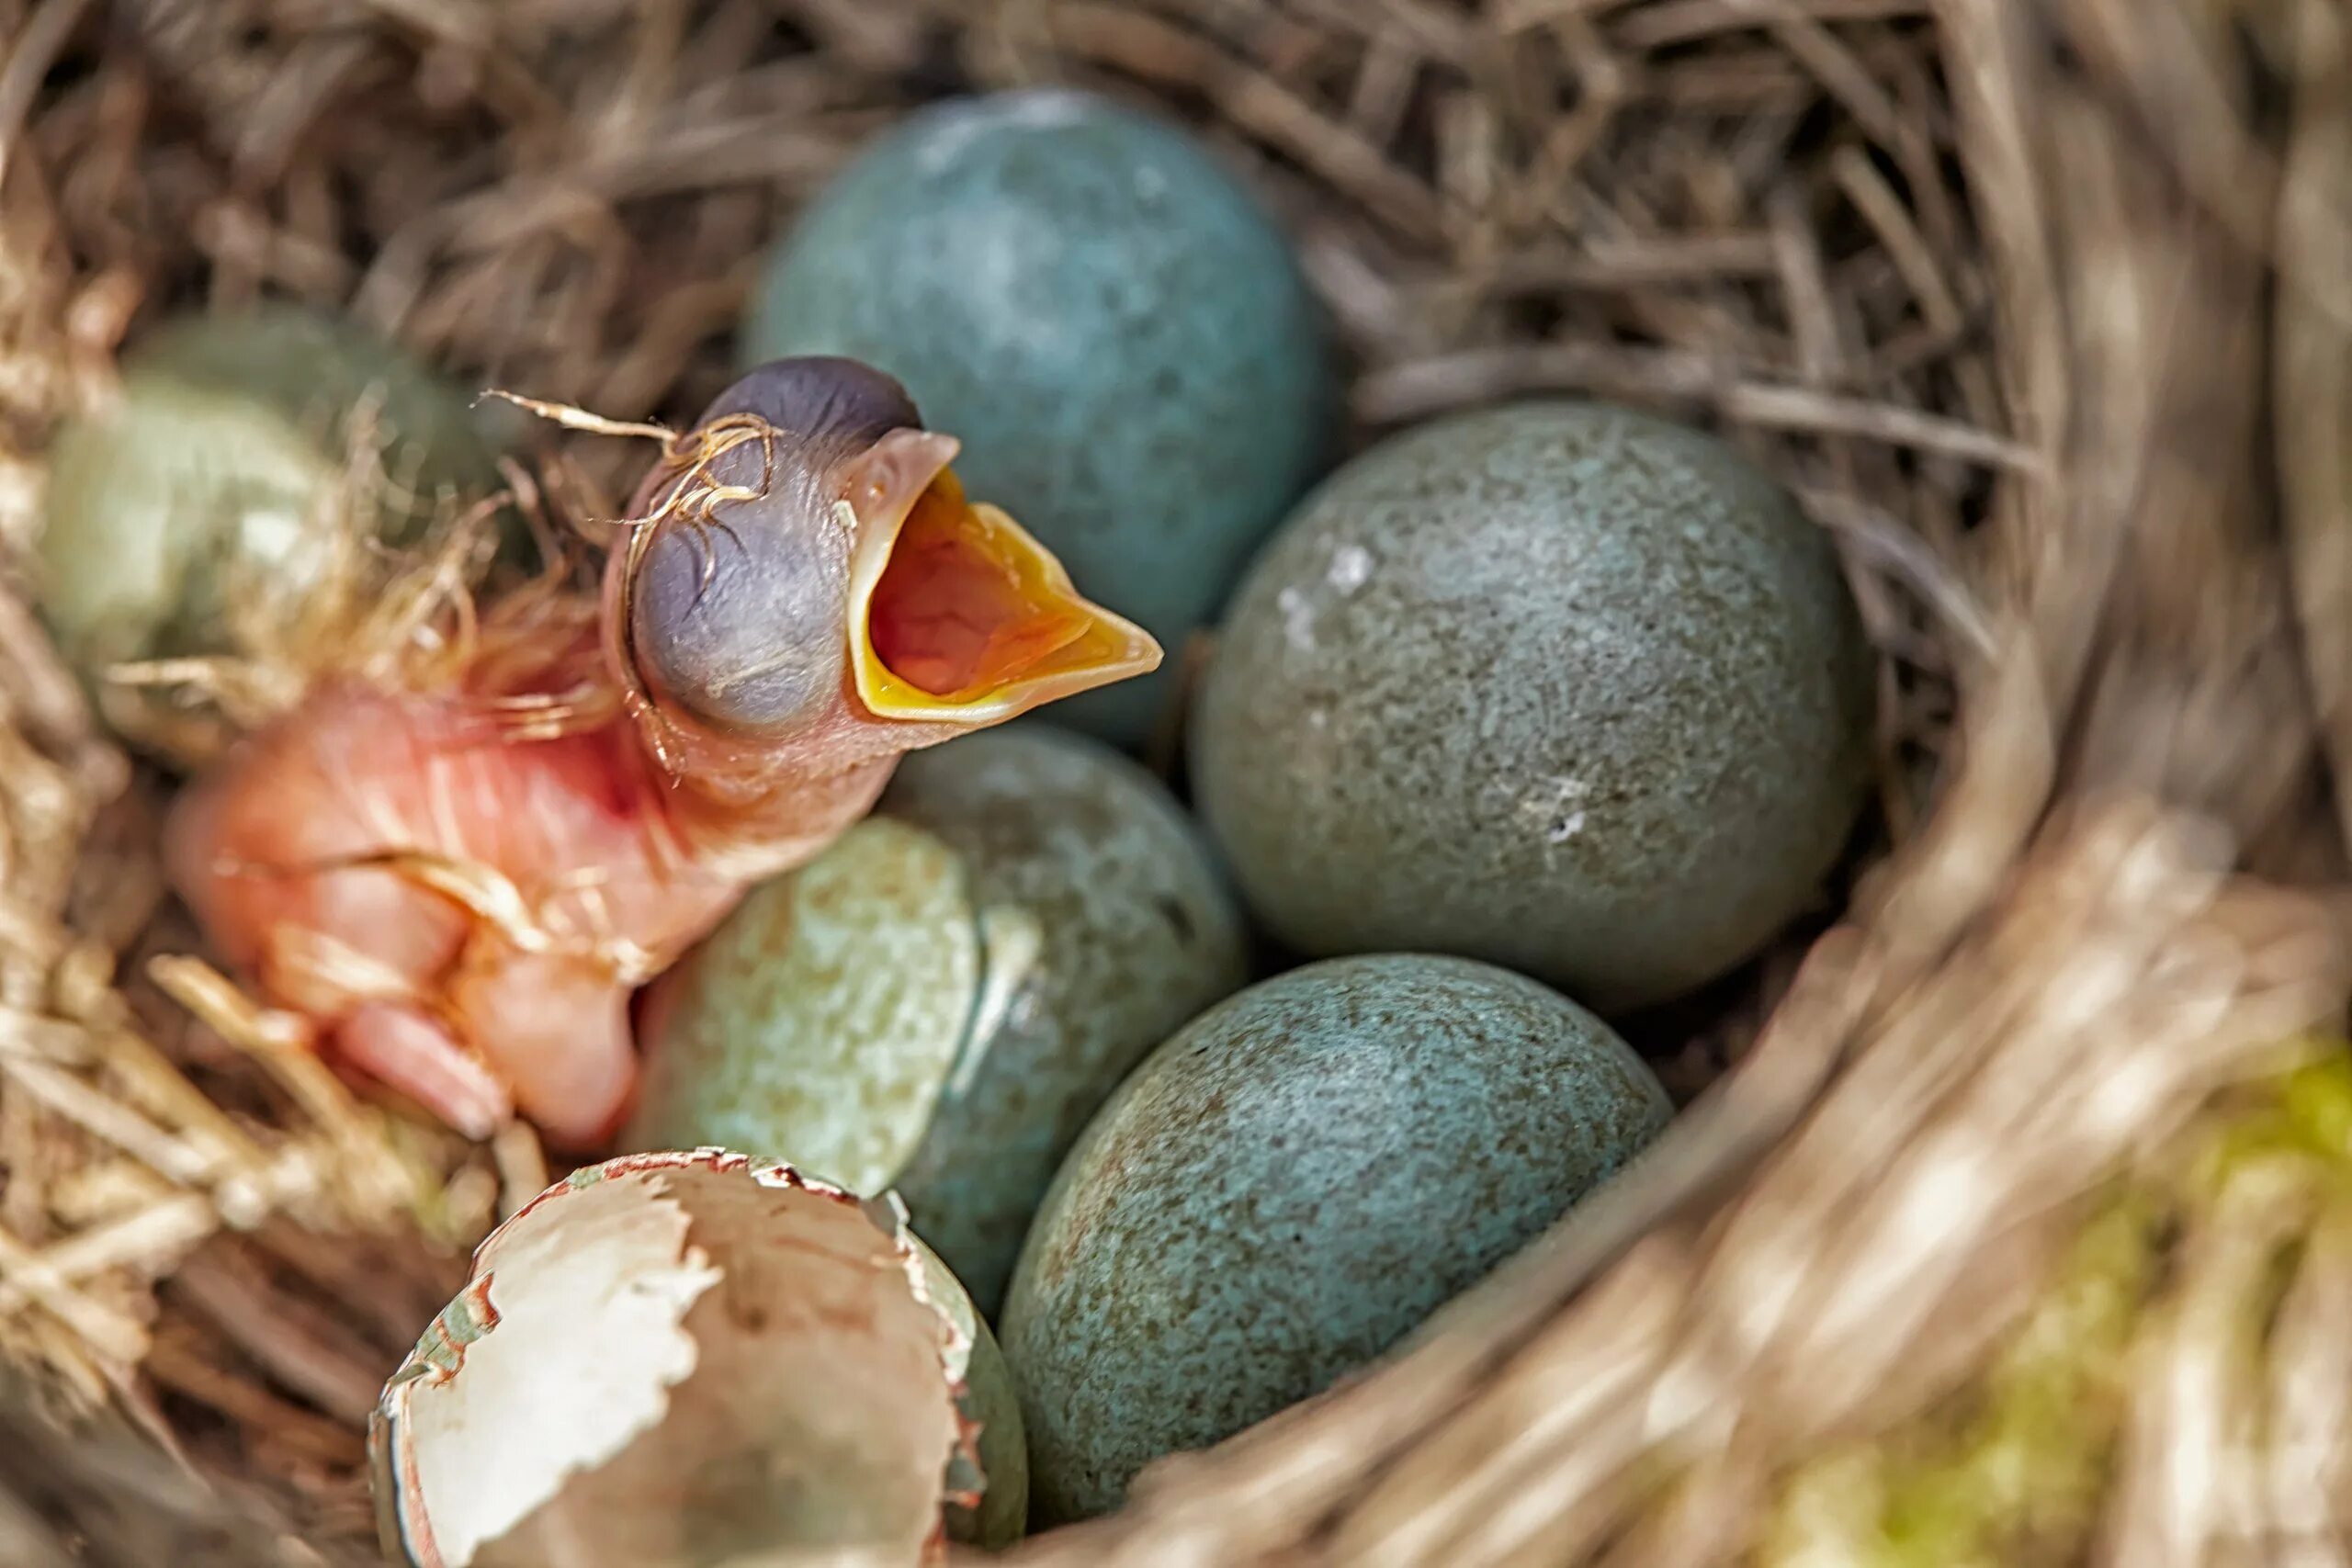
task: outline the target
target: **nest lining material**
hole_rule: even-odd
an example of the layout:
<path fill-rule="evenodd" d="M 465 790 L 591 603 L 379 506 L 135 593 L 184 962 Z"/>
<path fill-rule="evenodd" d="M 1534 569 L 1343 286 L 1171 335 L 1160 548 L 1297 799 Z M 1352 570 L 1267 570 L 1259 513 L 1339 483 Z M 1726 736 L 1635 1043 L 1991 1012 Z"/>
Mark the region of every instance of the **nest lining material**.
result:
<path fill-rule="evenodd" d="M 41 447 L 59 416 L 107 396 L 114 349 L 160 310 L 281 294 L 342 305 L 458 374 L 628 419 L 682 417 L 718 387 L 761 244 L 851 148 L 912 102 L 961 87 L 1075 80 L 1148 99 L 1199 123 L 1276 196 L 1353 353 L 1359 437 L 1446 409 L 1541 389 L 1617 397 L 1711 422 L 1780 473 L 1840 543 L 1882 661 L 1882 837 L 1837 924 L 1649 1029 L 1680 1098 L 1740 1063 L 1634 1178 L 1435 1324 L 1410 1358 L 1214 1453 L 1172 1462 L 1119 1519 L 1035 1542 L 1032 1562 L 2195 1562 L 2346 1550 L 2344 1310 L 2352 1303 L 2351 1100 L 2338 1057 L 2295 1039 L 2342 1008 L 2342 833 L 2322 764 L 2352 765 L 2345 502 L 2352 491 L 2352 33 L 2332 0 L 741 0 L 319 7 L 285 0 L 0 1 L 0 560 L 39 527 Z M 372 1552 L 358 1431 L 379 1379 L 463 1274 L 464 1247 L 546 1174 L 526 1138 L 477 1152 L 358 1101 L 216 974 L 159 899 L 154 788 L 99 731 L 40 637 L 21 576 L 1 575 L 0 620 L 0 1348 L 53 1405 L 115 1408 L 121 1427 L 78 1443 L 9 1441 L 0 1463 L 0 1541 L 8 1561 L 203 1562 L 360 1562 Z M 560 471 L 609 493 L 630 455 L 583 440 Z M 155 1450 L 182 1455 L 238 1506 L 151 1479 Z"/>

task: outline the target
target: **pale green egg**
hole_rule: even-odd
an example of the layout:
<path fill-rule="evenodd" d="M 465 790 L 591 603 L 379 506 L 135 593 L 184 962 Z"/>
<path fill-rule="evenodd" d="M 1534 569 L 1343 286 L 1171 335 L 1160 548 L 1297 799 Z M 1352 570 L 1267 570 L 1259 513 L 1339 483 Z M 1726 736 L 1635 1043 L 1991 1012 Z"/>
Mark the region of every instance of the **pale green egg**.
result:
<path fill-rule="evenodd" d="M 1242 924 L 1197 831 L 1148 772 L 1097 742 L 1037 726 L 976 735 L 909 758 L 878 810 L 807 867 L 755 889 L 719 928 L 650 989 L 641 1018 L 647 1076 L 628 1140 L 634 1148 L 716 1143 L 768 1152 L 864 1191 L 898 1189 L 918 1231 L 951 1265 L 986 1312 L 996 1309 L 1031 1215 L 1064 1151 L 1120 1078 L 1170 1031 L 1242 984 L 1246 963 Z"/>
<path fill-rule="evenodd" d="M 331 572 L 367 568 L 369 541 L 413 545 L 436 519 L 498 491 L 503 483 L 492 445 L 454 386 L 355 324 L 298 307 L 278 304 L 235 315 L 181 317 L 148 334 L 125 358 L 118 400 L 60 429 L 51 448 L 45 519 L 38 547 L 39 605 L 62 650 L 95 689 L 123 661 L 247 652 L 292 621 Z"/>

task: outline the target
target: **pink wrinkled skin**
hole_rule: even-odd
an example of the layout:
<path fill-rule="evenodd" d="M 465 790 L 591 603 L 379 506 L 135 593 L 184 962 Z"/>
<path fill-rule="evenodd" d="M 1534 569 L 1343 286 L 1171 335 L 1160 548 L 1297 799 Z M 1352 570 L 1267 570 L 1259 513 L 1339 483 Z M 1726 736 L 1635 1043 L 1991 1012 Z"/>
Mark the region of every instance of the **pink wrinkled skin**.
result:
<path fill-rule="evenodd" d="M 636 1071 L 626 1008 L 631 987 L 700 936 L 734 904 L 752 865 L 728 863 L 694 818 L 701 801 L 671 784 L 626 719 L 546 741 L 508 741 L 459 695 L 405 695 L 330 686 L 249 743 L 229 766 L 194 785 L 176 808 L 165 842 L 173 880 L 230 961 L 249 971 L 274 1000 L 312 1018 L 341 1059 L 420 1100 L 461 1131 L 481 1136 L 519 1109 L 559 1143 L 583 1146 L 606 1135 L 626 1111 Z M 764 846 L 760 871 L 794 864 L 864 813 L 888 777 L 888 763 L 869 763 L 808 790 L 795 839 Z M 515 891 L 548 950 L 535 952 L 401 863 L 420 855 L 501 878 Z"/>

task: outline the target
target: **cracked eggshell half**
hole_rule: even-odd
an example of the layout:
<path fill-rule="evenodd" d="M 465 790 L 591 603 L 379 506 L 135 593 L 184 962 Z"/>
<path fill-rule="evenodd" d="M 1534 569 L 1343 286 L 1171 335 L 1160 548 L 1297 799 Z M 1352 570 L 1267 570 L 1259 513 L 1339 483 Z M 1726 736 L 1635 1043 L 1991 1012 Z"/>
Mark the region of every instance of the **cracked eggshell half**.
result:
<path fill-rule="evenodd" d="M 772 1553 L 878 1565 L 938 1562 L 948 1540 L 1002 1530 L 1024 1489 L 1017 1421 L 984 1445 L 967 1375 L 981 1342 L 961 1291 L 906 1229 L 900 1209 L 738 1154 L 707 1149 L 628 1156 L 578 1172 L 532 1201 L 482 1243 L 469 1286 L 438 1316 L 383 1392 L 369 1434 L 379 1527 L 390 1561 L 423 1568 L 492 1568 L 510 1564 L 675 1568 Z M 1006 1473 L 992 1478 L 981 1465 L 984 1448 Z M 1012 1496 L 990 1507 L 991 1483 Z"/>

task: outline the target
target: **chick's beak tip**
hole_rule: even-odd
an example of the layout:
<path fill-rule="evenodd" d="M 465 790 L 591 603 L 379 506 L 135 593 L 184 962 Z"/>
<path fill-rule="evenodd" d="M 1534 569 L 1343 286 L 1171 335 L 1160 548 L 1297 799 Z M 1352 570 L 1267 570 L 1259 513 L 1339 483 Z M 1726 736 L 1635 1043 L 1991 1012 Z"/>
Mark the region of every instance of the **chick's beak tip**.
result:
<path fill-rule="evenodd" d="M 1055 700 L 1152 671 L 1163 659 L 1159 644 L 1142 628 L 1080 594 L 1059 559 L 998 506 L 970 502 L 944 462 L 901 515 L 868 519 L 884 525 L 867 548 L 877 556 L 853 584 L 853 661 L 860 700 L 876 717 L 980 724 L 1001 721 Z"/>

